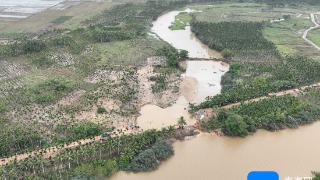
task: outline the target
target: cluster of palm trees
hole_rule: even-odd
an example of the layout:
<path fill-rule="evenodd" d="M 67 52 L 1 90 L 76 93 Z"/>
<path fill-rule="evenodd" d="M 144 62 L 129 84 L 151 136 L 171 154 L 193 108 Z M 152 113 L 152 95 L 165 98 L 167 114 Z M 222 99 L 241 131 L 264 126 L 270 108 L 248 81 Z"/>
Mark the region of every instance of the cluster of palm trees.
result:
<path fill-rule="evenodd" d="M 269 41 L 262 35 L 263 23 L 253 22 L 227 22 L 211 23 L 205 22 L 193 21 L 191 24 L 192 30 L 200 40 L 206 44 L 211 48 L 220 51 L 227 50 L 236 56 L 255 56 L 259 55 L 260 57 L 265 56 L 267 57 L 272 56 L 278 56 L 279 54 L 275 45 L 270 41 Z"/>
<path fill-rule="evenodd" d="M 43 155 L 46 151 L 39 152 L 37 156 L 33 156 L 21 161 L 14 161 L 4 166 L 0 167 L 0 176 L 4 179 L 13 179 L 16 177 L 25 177 L 23 178 L 32 177 L 47 177 L 53 175 L 57 176 L 61 178 L 70 176 L 71 169 L 81 164 L 82 163 L 112 158 L 117 157 L 118 161 L 117 161 L 120 168 L 125 169 L 134 157 L 142 151 L 150 147 L 154 144 L 159 141 L 173 136 L 175 132 L 175 128 L 171 127 L 158 131 L 154 130 L 146 131 L 142 133 L 133 135 L 134 134 L 119 136 L 105 140 L 78 146 L 71 149 L 63 149 L 62 145 L 58 154 L 48 158 L 44 158 Z"/>
<path fill-rule="evenodd" d="M 224 134 L 232 136 L 244 136 L 249 133 L 253 133 L 258 129 L 264 129 L 273 131 L 285 128 L 295 128 L 300 125 L 310 123 L 315 121 L 319 119 L 320 115 L 320 106 L 311 103 L 304 100 L 303 101 L 303 97 L 296 97 L 288 95 L 286 96 L 275 96 L 265 99 L 260 100 L 256 102 L 244 103 L 227 110 L 222 109 L 218 111 L 218 115 L 215 117 L 213 117 L 208 121 L 201 123 L 202 128 L 210 131 L 219 129 L 221 128 Z"/>
<path fill-rule="evenodd" d="M 191 109 L 195 111 L 199 109 L 217 106 L 221 106 L 246 100 L 262 96 L 265 96 L 272 92 L 276 92 L 295 88 L 320 82 L 320 65 L 319 61 L 303 57 L 294 57 L 288 56 L 277 62 L 272 62 L 258 63 L 254 62 L 238 63 L 231 64 L 230 72 L 222 78 L 224 83 L 224 80 L 228 81 L 228 86 L 223 88 L 222 93 L 216 96 L 207 98 L 204 102 L 197 106 L 192 106 Z M 239 66 L 237 71 L 233 70 L 235 66 Z M 241 83 L 238 83 L 240 78 Z M 231 78 L 227 80 L 226 78 Z"/>

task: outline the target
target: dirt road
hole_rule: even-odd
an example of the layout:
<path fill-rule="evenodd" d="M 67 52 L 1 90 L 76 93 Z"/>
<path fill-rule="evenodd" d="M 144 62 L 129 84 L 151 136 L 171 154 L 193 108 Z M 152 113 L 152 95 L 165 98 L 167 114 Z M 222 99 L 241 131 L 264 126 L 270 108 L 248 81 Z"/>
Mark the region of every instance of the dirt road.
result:
<path fill-rule="evenodd" d="M 304 31 L 302 38 L 307 42 L 313 46 L 317 49 L 320 50 L 320 47 L 313 42 L 307 38 L 309 32 L 316 29 L 320 28 L 320 24 L 318 23 L 316 19 L 316 15 L 320 15 L 320 13 L 312 13 L 310 14 L 311 20 L 314 24 L 316 26 L 311 27 L 308 29 Z"/>

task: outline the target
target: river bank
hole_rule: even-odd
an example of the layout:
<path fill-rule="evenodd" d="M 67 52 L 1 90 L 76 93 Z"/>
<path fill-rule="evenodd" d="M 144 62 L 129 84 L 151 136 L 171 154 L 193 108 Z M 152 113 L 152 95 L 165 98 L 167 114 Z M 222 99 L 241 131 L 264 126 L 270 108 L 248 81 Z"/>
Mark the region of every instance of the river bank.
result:
<path fill-rule="evenodd" d="M 255 135 L 242 138 L 219 137 L 211 134 L 203 133 L 195 137 L 190 138 L 187 140 L 174 143 L 175 155 L 170 159 L 162 164 L 159 169 L 153 172 L 141 173 L 136 174 L 121 172 L 113 176 L 111 180 L 120 180 L 125 179 L 138 180 L 151 179 L 155 180 L 168 179 L 199 179 L 203 180 L 216 179 L 232 180 L 237 179 L 245 179 L 248 172 L 254 170 L 276 170 L 280 175 L 280 179 L 287 177 L 306 176 L 310 176 L 312 170 L 316 170 L 320 165 L 318 151 L 319 153 L 320 147 L 316 145 L 320 136 L 319 133 L 320 121 L 313 124 L 301 127 L 298 129 L 291 129 L 274 132 L 259 130 Z M 309 153 L 304 153 L 307 149 Z"/>

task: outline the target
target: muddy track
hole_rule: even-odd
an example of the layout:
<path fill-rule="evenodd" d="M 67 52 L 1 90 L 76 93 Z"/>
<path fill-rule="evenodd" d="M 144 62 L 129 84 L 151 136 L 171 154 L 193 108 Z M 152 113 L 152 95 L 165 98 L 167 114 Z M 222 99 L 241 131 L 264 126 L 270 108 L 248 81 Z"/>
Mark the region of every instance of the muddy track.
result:
<path fill-rule="evenodd" d="M 269 98 L 275 96 L 282 96 L 289 95 L 296 96 L 304 92 L 305 89 L 310 88 L 320 88 L 320 83 L 316 83 L 311 85 L 305 86 L 299 88 L 287 90 L 274 93 L 270 93 L 266 96 L 259 97 L 242 102 L 243 103 L 247 103 L 256 102 L 260 100 Z M 235 106 L 237 106 L 241 104 L 241 102 L 237 102 L 237 103 L 230 104 L 222 107 L 222 108 L 227 109 L 229 109 Z"/>
<path fill-rule="evenodd" d="M 32 151 L 32 152 L 15 155 L 7 158 L 0 159 L 0 166 L 6 165 L 7 164 L 14 160 L 18 161 L 26 159 L 29 157 L 34 157 L 34 156 L 42 154 L 44 158 L 48 159 L 53 157 L 58 154 L 61 150 L 66 149 L 72 149 L 78 147 L 78 146 L 88 144 L 93 142 L 97 142 L 102 140 L 102 136 L 97 136 L 90 139 L 84 139 L 73 142 L 59 146 L 55 146 L 48 148 Z M 302 93 L 305 89 L 310 88 L 320 88 L 320 83 L 316 83 L 311 85 L 305 86 L 299 88 L 282 91 L 274 93 L 271 93 L 266 96 L 256 98 L 245 101 L 244 103 L 247 103 L 259 101 L 259 100 L 269 98 L 273 96 L 295 95 L 298 95 Z M 111 137 L 113 137 L 122 136 L 120 135 L 129 134 L 135 134 L 141 132 L 139 129 L 135 129 L 131 130 L 120 130 L 121 133 L 116 134 Z M 229 109 L 233 107 L 241 104 L 240 101 L 239 103 L 235 103 L 224 106 L 221 108 Z"/>
<path fill-rule="evenodd" d="M 311 45 L 317 49 L 320 50 L 320 47 L 313 42 L 307 38 L 309 32 L 316 29 L 320 28 L 320 25 L 317 21 L 317 17 L 316 19 L 315 15 L 320 15 L 320 13 L 312 13 L 310 14 L 311 20 L 314 24 L 316 26 L 311 27 L 308 29 L 304 31 L 302 38 Z"/>

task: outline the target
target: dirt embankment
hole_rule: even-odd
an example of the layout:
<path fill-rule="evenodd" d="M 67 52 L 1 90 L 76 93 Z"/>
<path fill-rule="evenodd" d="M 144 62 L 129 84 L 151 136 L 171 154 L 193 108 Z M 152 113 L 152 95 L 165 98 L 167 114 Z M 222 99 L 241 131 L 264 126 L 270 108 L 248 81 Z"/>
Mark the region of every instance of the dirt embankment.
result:
<path fill-rule="evenodd" d="M 220 108 L 229 109 L 230 109 L 236 106 L 242 105 L 240 104 L 243 103 L 250 103 L 255 102 L 272 97 L 273 96 L 283 96 L 288 95 L 297 96 L 303 93 L 304 93 L 305 90 L 309 88 L 320 88 L 320 83 L 315 83 L 315 84 L 304 86 L 303 86 L 299 88 L 291 89 L 273 93 L 270 93 L 266 96 L 259 97 L 248 100 L 241 102 L 234 103 L 223 106 Z M 206 120 L 215 115 L 215 113 L 213 109 L 211 108 L 205 108 L 207 109 L 202 109 L 194 113 L 193 115 L 197 120 L 198 122 L 202 120 Z"/>
<path fill-rule="evenodd" d="M 160 62 L 154 62 L 158 60 L 158 61 L 162 61 L 164 60 L 159 57 L 149 57 L 146 65 L 140 68 L 137 72 L 139 85 L 138 96 L 138 104 L 139 108 L 147 104 L 153 104 L 163 108 L 170 106 L 172 104 L 177 101 L 177 100 L 180 95 L 180 89 L 179 89 L 182 78 L 178 75 L 174 73 L 167 76 L 167 80 L 165 81 L 168 83 L 166 89 L 160 92 L 156 93 L 153 92 L 152 87 L 152 86 L 156 83 L 150 79 L 160 74 L 156 72 L 156 68 L 162 68 L 159 66 L 163 66 L 164 65 Z"/>

